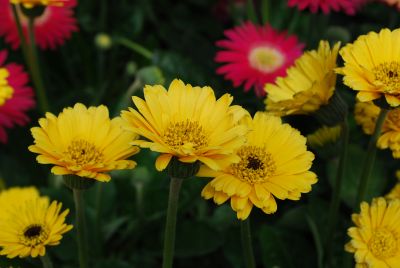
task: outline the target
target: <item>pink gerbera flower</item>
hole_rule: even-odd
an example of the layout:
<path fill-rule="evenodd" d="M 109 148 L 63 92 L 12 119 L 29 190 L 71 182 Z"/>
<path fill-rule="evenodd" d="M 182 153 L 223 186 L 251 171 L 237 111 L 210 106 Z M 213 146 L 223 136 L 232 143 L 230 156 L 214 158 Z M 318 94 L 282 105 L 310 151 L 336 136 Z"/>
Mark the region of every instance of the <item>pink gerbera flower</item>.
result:
<path fill-rule="evenodd" d="M 327 14 L 332 10 L 337 12 L 342 11 L 349 15 L 354 15 L 359 8 L 364 4 L 370 0 L 288 0 L 288 6 L 291 7 L 297 6 L 299 10 L 309 9 L 312 13 L 316 13 L 320 8 L 323 13 Z"/>
<path fill-rule="evenodd" d="M 54 49 L 58 46 L 63 44 L 70 37 L 72 33 L 78 30 L 77 23 L 75 18 L 73 9 L 76 5 L 76 0 L 71 0 L 64 2 L 63 6 L 47 6 L 42 15 L 35 19 L 35 27 L 34 27 L 36 42 L 41 49 Z M 6 41 L 15 49 L 19 47 L 20 43 L 17 28 L 11 8 L 10 0 L 0 0 L 0 36 L 4 36 Z M 19 14 L 25 36 L 27 37 L 28 20 L 22 12 L 19 12 Z"/>
<path fill-rule="evenodd" d="M 217 69 L 217 74 L 224 74 L 225 78 L 233 82 L 234 88 L 244 84 L 245 91 L 249 91 L 253 86 L 257 96 L 263 96 L 266 92 L 262 89 L 266 83 L 273 83 L 278 76 L 285 76 L 287 68 L 292 65 L 297 58 L 302 54 L 303 44 L 299 43 L 297 37 L 293 35 L 289 35 L 285 32 L 278 32 L 268 25 L 262 26 L 253 25 L 250 21 L 242 25 L 226 31 L 224 33 L 227 39 L 218 41 L 216 45 L 226 50 L 218 52 L 215 58 L 216 61 L 225 64 Z"/>
<path fill-rule="evenodd" d="M 4 64 L 8 53 L 5 51 L 0 51 L 0 143 L 4 143 L 7 142 L 7 135 L 4 129 L 13 127 L 15 125 L 25 125 L 29 120 L 25 112 L 35 106 L 35 102 L 33 98 L 33 92 L 31 88 L 26 85 L 28 82 L 28 76 L 20 65 L 14 63 Z"/>

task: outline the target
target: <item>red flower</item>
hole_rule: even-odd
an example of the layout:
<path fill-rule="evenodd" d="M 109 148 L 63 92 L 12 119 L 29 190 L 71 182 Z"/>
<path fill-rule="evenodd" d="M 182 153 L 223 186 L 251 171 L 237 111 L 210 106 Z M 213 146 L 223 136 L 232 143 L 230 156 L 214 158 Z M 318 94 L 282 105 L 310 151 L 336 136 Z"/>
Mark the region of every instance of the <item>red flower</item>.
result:
<path fill-rule="evenodd" d="M 291 7 L 297 6 L 299 10 L 309 9 L 312 13 L 316 13 L 320 8 L 324 14 L 328 14 L 331 10 L 336 11 L 343 11 L 349 15 L 354 15 L 359 7 L 369 1 L 367 0 L 288 0 L 288 6 Z"/>
<path fill-rule="evenodd" d="M 216 45 L 226 50 L 219 51 L 215 58 L 216 62 L 224 63 L 225 64 L 217 69 L 217 74 L 223 74 L 225 78 L 233 82 L 234 88 L 244 84 L 245 91 L 249 91 L 253 86 L 257 96 L 262 96 L 266 94 L 263 88 L 266 83 L 273 83 L 278 76 L 285 76 L 287 68 L 292 65 L 297 58 L 302 54 L 303 44 L 299 43 L 297 37 L 293 35 L 289 35 L 284 32 L 278 32 L 269 25 L 261 26 L 254 25 L 250 21 L 242 25 L 226 31 L 224 33 L 227 39 L 218 41 Z"/>
<path fill-rule="evenodd" d="M 33 98 L 33 92 L 31 88 L 26 85 L 28 82 L 28 76 L 20 65 L 14 63 L 4 64 L 7 56 L 7 51 L 0 51 L 0 143 L 6 143 L 7 139 L 6 128 L 11 128 L 15 125 L 25 125 L 29 120 L 25 112 L 35 106 L 35 102 Z"/>
<path fill-rule="evenodd" d="M 36 41 L 37 45 L 42 49 L 54 49 L 58 46 L 63 44 L 70 37 L 72 33 L 78 30 L 76 19 L 74 17 L 74 13 L 73 9 L 76 5 L 76 0 L 65 1 L 64 6 L 47 6 L 42 15 L 35 19 L 35 24 L 34 28 Z M 0 36 L 4 36 L 7 43 L 11 44 L 13 49 L 17 49 L 20 44 L 17 28 L 11 8 L 10 0 L 0 0 Z M 27 37 L 28 20 L 20 11 L 19 13 L 25 37 Z"/>

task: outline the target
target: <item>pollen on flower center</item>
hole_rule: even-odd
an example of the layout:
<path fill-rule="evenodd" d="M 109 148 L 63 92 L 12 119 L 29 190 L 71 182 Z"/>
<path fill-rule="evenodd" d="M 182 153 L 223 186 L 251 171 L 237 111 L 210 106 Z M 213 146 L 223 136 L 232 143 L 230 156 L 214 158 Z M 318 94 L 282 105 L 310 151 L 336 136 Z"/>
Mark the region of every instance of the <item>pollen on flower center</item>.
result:
<path fill-rule="evenodd" d="M 389 258 L 395 256 L 398 250 L 398 243 L 396 237 L 390 232 L 384 229 L 378 229 L 373 233 L 372 237 L 369 241 L 368 246 L 373 255 L 378 258 L 383 259 Z"/>
<path fill-rule="evenodd" d="M 400 62 L 392 62 L 382 63 L 377 66 L 373 69 L 373 72 L 375 76 L 375 80 L 380 83 L 384 85 L 384 88 L 381 90 L 385 93 L 398 94 L 400 94 Z"/>
<path fill-rule="evenodd" d="M 23 232 L 23 236 L 21 236 L 22 243 L 26 246 L 35 246 L 44 242 L 48 239 L 48 232 L 44 226 L 40 224 L 30 224 Z"/>
<path fill-rule="evenodd" d="M 67 148 L 66 152 L 64 153 L 67 161 L 72 163 L 77 166 L 83 166 L 90 163 L 95 164 L 103 161 L 103 156 L 102 152 L 97 149 L 93 144 L 81 139 L 77 140 L 73 140 Z"/>
<path fill-rule="evenodd" d="M 284 58 L 282 54 L 276 49 L 269 47 L 256 47 L 250 51 L 248 58 L 251 66 L 252 67 L 264 73 L 271 73 L 273 72 L 280 67 L 281 67 L 284 62 Z"/>
<path fill-rule="evenodd" d="M 67 0 L 11 0 L 10 2 L 13 4 L 20 4 L 24 5 L 25 8 L 32 8 L 36 6 L 64 6 L 64 2 Z"/>
<path fill-rule="evenodd" d="M 14 92 L 13 88 L 9 86 L 7 79 L 9 75 L 9 72 L 4 68 L 0 68 L 0 106 L 4 105 L 5 102 L 13 96 L 13 92 Z"/>
<path fill-rule="evenodd" d="M 170 146 L 175 149 L 179 149 L 183 147 L 188 148 L 198 149 L 203 147 L 208 144 L 208 139 L 206 138 L 206 134 L 202 126 L 196 121 L 191 121 L 187 120 L 182 122 L 171 123 L 166 129 L 163 136 L 164 142 Z"/>
<path fill-rule="evenodd" d="M 230 167 L 233 174 L 240 179 L 251 184 L 260 183 L 266 182 L 270 176 L 271 176 L 275 173 L 276 167 L 275 162 L 272 157 L 270 153 L 268 153 L 265 147 L 253 146 L 243 146 L 237 153 L 241 160 L 239 163 L 233 164 Z"/>

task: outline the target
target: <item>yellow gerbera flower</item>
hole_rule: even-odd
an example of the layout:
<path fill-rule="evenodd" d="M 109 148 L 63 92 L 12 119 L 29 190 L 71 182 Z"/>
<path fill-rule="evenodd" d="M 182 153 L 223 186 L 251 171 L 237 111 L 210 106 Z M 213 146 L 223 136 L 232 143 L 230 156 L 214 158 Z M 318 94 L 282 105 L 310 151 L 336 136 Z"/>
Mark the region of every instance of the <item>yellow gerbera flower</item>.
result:
<path fill-rule="evenodd" d="M 394 158 L 400 158 L 400 108 L 398 108 L 389 110 L 382 127 L 381 135 L 378 139 L 377 144 L 378 148 L 384 149 L 389 148 L 391 149 Z M 355 106 L 355 119 L 357 123 L 362 126 L 364 132 L 371 136 L 375 128 L 376 121 L 380 112 L 380 108 L 371 102 L 357 102 Z"/>
<path fill-rule="evenodd" d="M 351 238 L 350 242 L 345 245 L 345 250 L 354 254 L 355 260 L 358 266 L 355 267 L 374 267 L 387 268 L 400 267 L 400 200 L 387 201 L 383 198 L 377 198 L 373 200 L 371 205 L 365 202 L 361 202 L 361 212 L 358 214 L 352 214 L 352 220 L 356 226 L 348 229 L 348 234 Z"/>
<path fill-rule="evenodd" d="M 372 101 L 379 98 L 383 95 L 390 106 L 395 107 L 400 106 L 400 50 L 397 48 L 400 41 L 400 29 L 392 31 L 388 29 L 382 29 L 379 33 L 373 32 L 361 36 L 353 43 L 347 45 L 341 49 L 340 53 L 344 61 L 344 67 L 338 69 L 338 72 L 344 75 L 344 83 L 354 90 L 358 91 L 357 98 L 362 102 Z"/>
<path fill-rule="evenodd" d="M 50 204 L 48 197 L 39 197 L 37 190 L 33 187 L 28 188 L 11 188 L 0 193 L 1 206 L 0 213 L 0 255 L 5 255 L 9 258 L 19 257 L 22 258 L 30 256 L 35 257 L 45 255 L 46 246 L 53 246 L 59 244 L 63 234 L 72 229 L 72 225 L 66 225 L 65 219 L 70 210 L 61 211 L 62 204 L 54 201 Z M 6 199 L 9 203 L 5 204 Z"/>
<path fill-rule="evenodd" d="M 35 141 L 34 145 L 29 146 L 30 151 L 38 154 L 37 161 L 42 164 L 52 164 L 56 165 L 50 170 L 55 174 L 59 175 L 74 174 L 81 177 L 92 178 L 99 181 L 110 181 L 110 176 L 104 173 L 112 170 L 123 169 L 133 169 L 136 165 L 135 161 L 125 159 L 139 152 L 139 147 L 129 145 L 136 135 L 122 129 L 122 120 L 118 117 L 110 120 L 108 110 L 106 106 L 91 107 L 87 108 L 82 104 L 78 103 L 72 108 L 65 108 L 57 117 L 50 113 L 46 113 L 46 117 L 39 120 L 40 127 L 33 127 L 31 131 Z"/>
<path fill-rule="evenodd" d="M 287 70 L 287 77 L 277 77 L 275 84 L 268 84 L 264 87 L 267 93 L 266 104 L 267 111 L 280 116 L 292 114 L 308 114 L 317 111 L 323 105 L 327 105 L 334 92 L 336 81 L 336 74 L 334 70 L 336 67 L 336 61 L 340 43 L 336 43 L 332 49 L 327 41 L 321 41 L 317 50 L 307 51 L 301 57 L 295 61 L 295 65 Z"/>
<path fill-rule="evenodd" d="M 313 153 L 307 151 L 305 138 L 298 131 L 287 124 L 282 124 L 281 119 L 258 111 L 255 115 L 253 120 L 248 119 L 246 123 L 251 130 L 247 135 L 247 142 L 236 151 L 241 159 L 239 163 L 227 165 L 222 171 L 213 171 L 206 166 L 202 166 L 197 176 L 204 177 L 216 177 L 207 184 L 201 194 L 206 199 L 213 199 L 215 203 L 221 204 L 230 199 L 232 209 L 237 212 L 237 218 L 243 220 L 248 217 L 254 205 L 268 214 L 273 213 L 277 210 L 277 205 L 274 197 L 281 199 L 299 200 L 301 193 L 311 192 L 311 185 L 317 182 L 316 174 L 309 171 L 314 157 Z"/>
<path fill-rule="evenodd" d="M 65 2 L 68 2 L 68 0 L 11 0 L 9 1 L 13 4 L 21 4 L 26 8 L 32 8 L 36 6 L 63 6 Z"/>
<path fill-rule="evenodd" d="M 220 169 L 222 165 L 240 160 L 233 152 L 244 143 L 244 135 L 247 131 L 247 127 L 235 124 L 247 112 L 239 106 L 230 106 L 233 99 L 228 93 L 216 100 L 213 90 L 209 87 L 193 87 L 189 84 L 185 85 L 181 80 L 175 79 L 170 85 L 168 91 L 162 85 L 148 86 L 144 87 L 144 100 L 137 97 L 131 97 L 138 111 L 129 107 L 129 111 L 123 111 L 121 115 L 125 122 L 125 127 L 129 130 L 142 136 L 146 140 L 134 140 L 133 144 L 162 153 L 156 160 L 156 169 L 160 171 L 166 168 L 173 157 L 177 157 L 181 162 L 192 163 L 199 161 L 209 166 L 213 169 Z"/>

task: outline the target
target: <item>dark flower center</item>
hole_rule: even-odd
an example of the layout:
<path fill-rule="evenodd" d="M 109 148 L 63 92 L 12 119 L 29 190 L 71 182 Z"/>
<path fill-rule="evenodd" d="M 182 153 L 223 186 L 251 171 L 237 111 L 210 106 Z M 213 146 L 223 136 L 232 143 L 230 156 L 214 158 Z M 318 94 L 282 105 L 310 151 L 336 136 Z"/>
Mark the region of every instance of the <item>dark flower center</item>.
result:
<path fill-rule="evenodd" d="M 30 239 L 35 238 L 41 235 L 43 229 L 42 228 L 40 225 L 31 225 L 25 230 L 24 235 L 25 237 Z"/>

